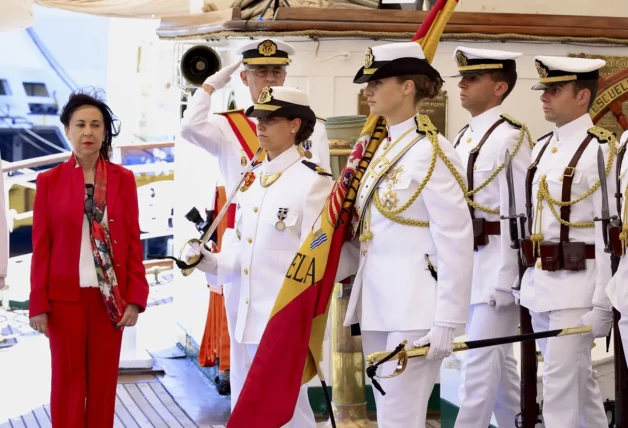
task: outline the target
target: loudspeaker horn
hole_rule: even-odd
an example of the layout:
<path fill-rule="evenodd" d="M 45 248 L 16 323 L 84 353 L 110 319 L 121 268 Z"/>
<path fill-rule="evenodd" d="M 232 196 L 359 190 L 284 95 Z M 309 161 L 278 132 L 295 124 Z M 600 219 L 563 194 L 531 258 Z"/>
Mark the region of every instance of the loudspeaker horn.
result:
<path fill-rule="evenodd" d="M 195 86 L 201 86 L 207 77 L 212 75 L 221 69 L 221 61 L 217 52 L 209 46 L 203 45 L 198 45 L 190 48 L 184 53 L 181 59 L 180 66 L 181 75 L 185 78 L 186 81 Z"/>

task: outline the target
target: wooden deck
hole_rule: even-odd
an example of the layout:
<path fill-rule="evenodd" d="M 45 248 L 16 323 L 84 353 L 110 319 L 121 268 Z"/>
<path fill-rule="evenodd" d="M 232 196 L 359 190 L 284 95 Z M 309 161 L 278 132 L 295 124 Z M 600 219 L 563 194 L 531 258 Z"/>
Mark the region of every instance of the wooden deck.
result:
<path fill-rule="evenodd" d="M 129 376 L 120 378 L 121 382 L 117 385 L 116 411 L 114 428 L 138 428 L 151 427 L 160 428 L 164 427 L 181 428 L 191 428 L 199 426 L 176 402 L 156 376 L 148 376 L 138 379 L 138 376 Z M 7 422 L 0 424 L 0 428 L 51 428 L 49 405 L 45 405 L 17 418 L 12 418 Z"/>
<path fill-rule="evenodd" d="M 146 376 L 121 376 L 117 388 L 116 408 L 114 428 L 191 428 L 195 427 L 206 428 L 226 428 L 225 425 L 207 424 L 198 423 L 213 415 L 203 415 L 203 417 L 192 417 L 182 408 L 160 380 L 158 376 L 144 375 Z M 0 428 L 51 428 L 50 409 L 48 404 L 35 409 L 30 412 L 0 424 Z M 427 423 L 426 428 L 441 428 L 441 423 L 435 420 Z M 202 401 L 205 397 L 196 395 L 196 400 Z M 329 426 L 325 422 L 321 422 L 318 427 Z M 374 421 L 371 427 L 376 428 Z M 210 397 L 214 394 L 208 394 Z"/>

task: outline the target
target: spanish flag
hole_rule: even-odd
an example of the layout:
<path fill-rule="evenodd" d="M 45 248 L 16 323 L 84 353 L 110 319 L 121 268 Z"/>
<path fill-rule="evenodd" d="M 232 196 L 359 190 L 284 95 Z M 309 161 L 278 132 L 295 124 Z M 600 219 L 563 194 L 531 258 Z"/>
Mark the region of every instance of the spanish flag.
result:
<path fill-rule="evenodd" d="M 323 339 L 327 320 L 330 298 L 334 285 L 341 249 L 349 233 L 352 211 L 360 181 L 381 141 L 386 137 L 385 118 L 371 115 L 367 120 L 361 134 L 317 221 L 294 258 L 286 276 L 239 398 L 228 423 L 228 428 L 279 428 L 292 419 L 300 387 L 317 375 L 319 363 L 322 359 Z M 422 45 L 427 59 L 431 62 L 435 54 L 439 39 L 450 16 L 459 0 L 438 0 L 413 39 Z"/>

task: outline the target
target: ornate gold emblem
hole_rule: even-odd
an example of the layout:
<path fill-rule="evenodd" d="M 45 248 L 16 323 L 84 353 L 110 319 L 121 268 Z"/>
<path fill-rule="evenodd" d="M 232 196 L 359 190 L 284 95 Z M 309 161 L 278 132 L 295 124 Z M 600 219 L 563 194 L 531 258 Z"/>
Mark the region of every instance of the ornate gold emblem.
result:
<path fill-rule="evenodd" d="M 270 87 L 264 87 L 262 90 L 258 99 L 258 103 L 261 104 L 265 104 L 271 101 L 272 99 L 272 94 L 271 96 L 272 91 Z"/>
<path fill-rule="evenodd" d="M 274 55 L 277 51 L 277 46 L 273 41 L 269 40 L 264 41 L 258 45 L 258 51 L 260 55 L 266 56 L 270 56 Z"/>
<path fill-rule="evenodd" d="M 384 207 L 385 208 L 389 210 L 393 209 L 397 206 L 398 200 L 398 198 L 397 193 L 390 189 L 388 189 L 383 195 L 382 203 Z"/>
<path fill-rule="evenodd" d="M 403 171 L 403 166 L 399 166 L 392 169 L 387 173 L 386 180 L 391 182 L 393 184 L 397 184 L 399 181 L 400 176 Z"/>
<path fill-rule="evenodd" d="M 535 65 L 537 69 L 538 73 L 541 78 L 547 78 L 548 76 L 548 72 L 547 68 L 540 62 L 541 61 L 535 60 Z"/>
<path fill-rule="evenodd" d="M 240 189 L 241 192 L 244 192 L 248 190 L 255 180 L 255 175 L 253 171 L 250 171 L 246 173 L 244 178 L 244 182 Z"/>
<path fill-rule="evenodd" d="M 468 65 L 468 60 L 467 58 L 462 51 L 457 51 L 456 58 L 456 62 L 457 60 L 458 67 L 464 67 Z"/>
<path fill-rule="evenodd" d="M 369 68 L 372 66 L 374 59 L 373 52 L 372 54 L 372 50 L 369 46 L 369 48 L 367 48 L 364 60 L 364 68 Z"/>

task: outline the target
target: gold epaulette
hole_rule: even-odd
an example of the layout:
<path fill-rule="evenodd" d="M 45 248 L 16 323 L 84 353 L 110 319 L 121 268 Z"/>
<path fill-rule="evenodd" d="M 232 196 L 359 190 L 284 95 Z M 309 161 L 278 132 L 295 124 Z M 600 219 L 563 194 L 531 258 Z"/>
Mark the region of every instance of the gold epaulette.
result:
<path fill-rule="evenodd" d="M 418 134 L 424 135 L 433 134 L 438 135 L 438 130 L 433 124 L 428 116 L 419 114 L 415 116 L 416 130 Z"/>
<path fill-rule="evenodd" d="M 499 116 L 515 128 L 520 129 L 523 127 L 523 124 L 510 116 L 505 114 L 502 114 L 504 115 Z"/>
<path fill-rule="evenodd" d="M 319 116 L 315 116 L 317 119 L 322 121 L 325 122 L 327 121 L 327 118 Z"/>
<path fill-rule="evenodd" d="M 302 160 L 302 163 L 306 166 L 311 169 L 318 174 L 324 176 L 332 177 L 332 174 L 319 166 L 315 163 L 310 161 L 304 160 Z"/>
<path fill-rule="evenodd" d="M 598 140 L 600 144 L 609 144 L 613 145 L 616 143 L 616 139 L 615 134 L 603 128 L 597 126 L 593 126 L 587 130 L 587 133 Z"/>
<path fill-rule="evenodd" d="M 241 109 L 226 110 L 228 111 L 218 112 L 214 114 L 225 115 L 230 113 L 241 112 L 245 110 L 241 108 L 240 108 Z"/>

